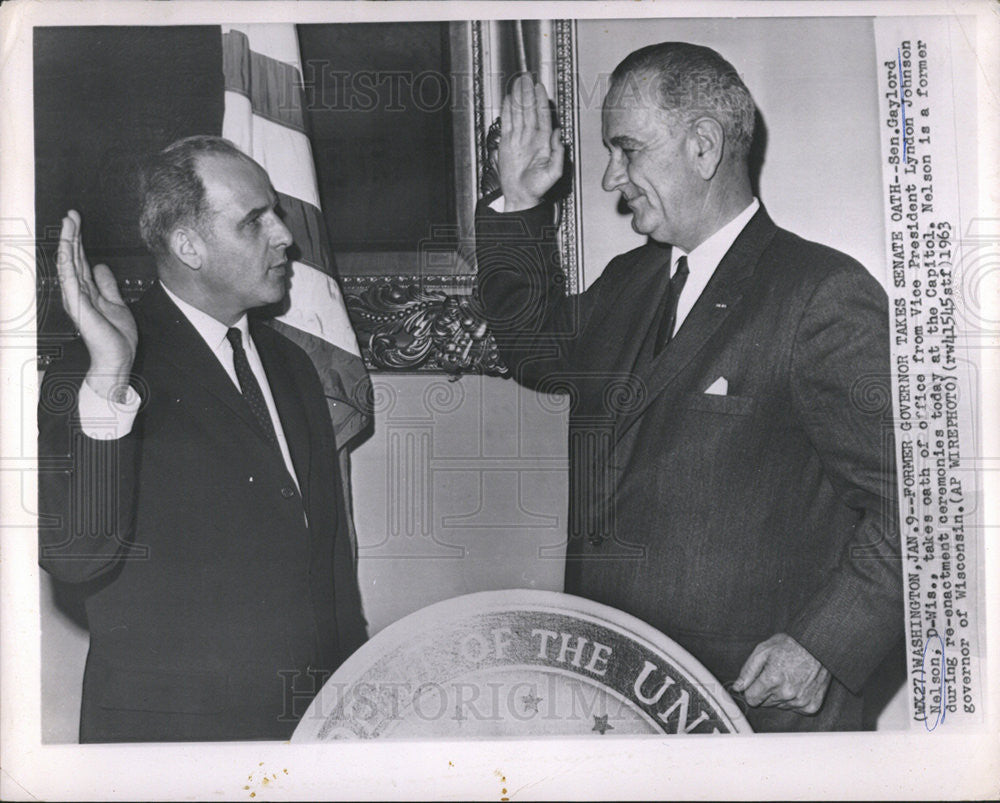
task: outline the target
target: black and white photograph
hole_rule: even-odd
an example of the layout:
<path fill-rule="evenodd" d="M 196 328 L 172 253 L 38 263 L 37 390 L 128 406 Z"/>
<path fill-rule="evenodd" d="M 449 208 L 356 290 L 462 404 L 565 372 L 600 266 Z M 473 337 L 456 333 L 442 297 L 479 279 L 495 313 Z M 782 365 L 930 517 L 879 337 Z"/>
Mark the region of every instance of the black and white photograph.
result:
<path fill-rule="evenodd" d="M 995 520 L 995 411 L 1000 219 L 996 203 L 998 25 L 988 3 L 718 3 L 53 3 L 46 8 L 21 2 L 4 8 L 2 253 L 3 669 L 4 799 L 614 798 L 838 796 L 988 798 L 997 793 L 996 602 L 988 535 Z"/>

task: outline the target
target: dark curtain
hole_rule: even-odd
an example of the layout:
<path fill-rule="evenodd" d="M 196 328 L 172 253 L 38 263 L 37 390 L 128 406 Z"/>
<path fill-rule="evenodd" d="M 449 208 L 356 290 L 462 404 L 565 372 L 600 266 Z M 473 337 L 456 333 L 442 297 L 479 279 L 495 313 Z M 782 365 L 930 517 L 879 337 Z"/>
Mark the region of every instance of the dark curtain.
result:
<path fill-rule="evenodd" d="M 138 204 L 137 169 L 145 156 L 188 134 L 221 134 L 224 101 L 220 29 L 216 26 L 144 27 L 51 27 L 34 29 L 35 167 L 35 201 L 39 294 L 39 351 L 45 355 L 73 330 L 62 309 L 54 283 L 55 257 L 61 218 L 70 207 L 82 215 L 84 244 L 92 263 L 107 262 L 122 283 L 125 279 L 151 279 L 156 275 L 152 259 L 143 249 L 138 232 Z"/>

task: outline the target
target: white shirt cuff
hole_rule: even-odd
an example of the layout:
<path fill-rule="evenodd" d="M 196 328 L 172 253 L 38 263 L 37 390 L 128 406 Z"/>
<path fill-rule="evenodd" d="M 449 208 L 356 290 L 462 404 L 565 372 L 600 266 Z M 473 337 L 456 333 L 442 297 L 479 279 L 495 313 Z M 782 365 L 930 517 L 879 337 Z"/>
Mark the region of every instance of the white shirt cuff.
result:
<path fill-rule="evenodd" d="M 83 433 L 94 440 L 110 440 L 122 438 L 131 432 L 141 401 L 137 392 L 130 385 L 127 389 L 125 400 L 121 402 L 109 400 L 99 395 L 84 379 L 78 395 L 78 412 Z"/>
<path fill-rule="evenodd" d="M 489 208 L 498 213 L 503 214 L 506 212 L 505 196 L 500 195 L 489 204 Z M 559 216 L 559 204 L 553 204 L 553 222 L 558 224 Z"/>

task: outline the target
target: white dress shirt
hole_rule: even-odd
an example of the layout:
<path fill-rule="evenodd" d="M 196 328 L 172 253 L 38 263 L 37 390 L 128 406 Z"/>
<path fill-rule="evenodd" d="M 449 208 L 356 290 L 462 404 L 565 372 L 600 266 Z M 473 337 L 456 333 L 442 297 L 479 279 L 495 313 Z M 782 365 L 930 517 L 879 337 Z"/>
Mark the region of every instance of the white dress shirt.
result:
<path fill-rule="evenodd" d="M 678 262 L 681 256 L 687 256 L 689 274 L 679 298 L 674 334 L 680 330 L 682 324 L 704 290 L 721 261 L 760 206 L 756 196 L 749 205 L 732 220 L 687 254 L 676 246 L 672 247 L 671 278 L 676 271 Z"/>
<path fill-rule="evenodd" d="M 83 431 L 89 437 L 97 439 L 115 439 L 126 436 L 131 430 L 140 404 L 139 395 L 130 386 L 124 403 L 118 403 L 104 399 L 84 381 L 78 397 L 78 410 Z M 161 283 L 161 287 L 193 326 L 217 358 L 238 391 L 242 393 L 235 369 L 232 347 L 227 338 L 228 326 L 179 298 Z M 254 343 L 250 336 L 247 318 L 245 314 L 233 325 L 240 330 L 249 365 L 260 386 L 271 419 L 286 468 L 298 487 L 298 482 L 285 436 L 265 371 Z"/>

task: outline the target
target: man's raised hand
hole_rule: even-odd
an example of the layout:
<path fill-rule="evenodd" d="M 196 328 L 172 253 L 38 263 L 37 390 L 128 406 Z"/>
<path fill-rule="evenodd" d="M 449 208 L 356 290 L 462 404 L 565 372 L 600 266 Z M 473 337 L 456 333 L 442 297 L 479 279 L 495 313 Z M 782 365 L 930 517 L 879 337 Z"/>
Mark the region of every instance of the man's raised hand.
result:
<path fill-rule="evenodd" d="M 503 101 L 501 113 L 501 141 L 499 147 L 499 175 L 507 212 L 523 210 L 538 205 L 545 194 L 561 177 L 563 169 L 564 148 L 559 137 L 559 129 L 553 130 L 547 92 L 541 84 L 535 85 L 529 75 L 523 74 L 516 79 L 512 92 Z"/>
<path fill-rule="evenodd" d="M 104 398 L 123 400 L 139 340 L 134 317 L 123 300 L 112 272 L 106 265 L 100 264 L 91 269 L 86 259 L 81 242 L 81 223 L 79 213 L 71 209 L 63 219 L 57 256 L 57 268 L 64 309 L 79 331 L 91 358 L 86 380 L 93 390 Z"/>

